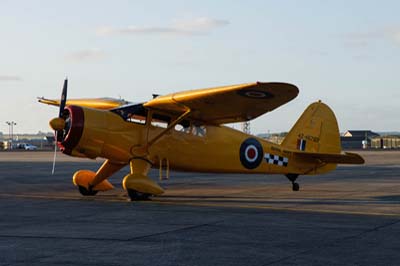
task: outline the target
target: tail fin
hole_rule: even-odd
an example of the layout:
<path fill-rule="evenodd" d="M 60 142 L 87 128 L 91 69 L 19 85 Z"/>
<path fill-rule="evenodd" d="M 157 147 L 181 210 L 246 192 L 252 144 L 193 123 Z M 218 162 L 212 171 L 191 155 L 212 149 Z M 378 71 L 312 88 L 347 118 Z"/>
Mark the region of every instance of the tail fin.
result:
<path fill-rule="evenodd" d="M 303 113 L 285 138 L 281 145 L 286 148 L 294 151 L 293 154 L 295 158 L 306 165 L 311 163 L 310 169 L 305 173 L 310 174 L 320 174 L 328 172 L 335 169 L 337 164 L 363 164 L 364 160 L 360 155 L 352 153 L 341 153 L 341 146 L 338 126 L 336 118 L 332 110 L 325 104 L 320 101 L 311 104 Z"/>
<path fill-rule="evenodd" d="M 313 153 L 332 153 L 336 154 L 341 153 L 341 146 L 338 126 L 336 118 L 332 110 L 325 104 L 320 101 L 313 103 L 306 109 L 285 138 L 281 145 L 289 149 Z"/>

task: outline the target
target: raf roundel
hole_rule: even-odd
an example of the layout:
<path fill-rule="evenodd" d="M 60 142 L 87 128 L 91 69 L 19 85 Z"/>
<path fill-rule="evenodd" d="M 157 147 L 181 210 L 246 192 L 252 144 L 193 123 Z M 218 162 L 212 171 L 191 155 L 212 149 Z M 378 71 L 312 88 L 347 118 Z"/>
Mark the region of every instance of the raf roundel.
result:
<path fill-rule="evenodd" d="M 259 166 L 263 158 L 263 150 L 261 145 L 256 139 L 252 138 L 248 138 L 241 144 L 240 151 L 240 160 L 243 166 L 248 169 L 253 169 Z"/>
<path fill-rule="evenodd" d="M 271 98 L 274 96 L 270 93 L 265 91 L 257 90 L 241 90 L 237 92 L 240 95 L 248 98 L 259 99 L 266 99 Z"/>

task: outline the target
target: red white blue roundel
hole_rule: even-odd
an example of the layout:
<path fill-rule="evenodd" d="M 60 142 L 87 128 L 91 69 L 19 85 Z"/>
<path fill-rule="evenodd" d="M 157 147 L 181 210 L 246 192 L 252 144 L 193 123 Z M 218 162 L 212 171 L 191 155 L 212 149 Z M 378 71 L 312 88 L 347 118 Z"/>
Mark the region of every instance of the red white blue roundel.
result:
<path fill-rule="evenodd" d="M 241 144 L 240 151 L 240 160 L 243 166 L 248 169 L 253 169 L 259 166 L 263 158 L 263 150 L 261 145 L 256 139 L 252 138 L 248 138 Z"/>

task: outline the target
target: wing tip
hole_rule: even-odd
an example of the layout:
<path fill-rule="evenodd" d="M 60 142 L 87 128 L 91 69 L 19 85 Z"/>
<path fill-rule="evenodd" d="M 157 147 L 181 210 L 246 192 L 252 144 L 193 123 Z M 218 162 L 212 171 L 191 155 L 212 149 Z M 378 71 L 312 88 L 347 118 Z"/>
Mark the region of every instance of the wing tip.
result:
<path fill-rule="evenodd" d="M 48 99 L 43 97 L 37 97 L 38 102 L 41 103 L 51 105 L 58 105 L 57 101 L 55 100 Z"/>

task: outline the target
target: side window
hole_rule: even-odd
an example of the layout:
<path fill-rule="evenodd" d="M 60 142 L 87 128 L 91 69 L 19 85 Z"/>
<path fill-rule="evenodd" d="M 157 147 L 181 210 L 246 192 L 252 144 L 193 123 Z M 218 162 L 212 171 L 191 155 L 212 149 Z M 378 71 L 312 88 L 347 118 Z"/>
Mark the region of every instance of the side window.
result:
<path fill-rule="evenodd" d="M 181 124 L 176 124 L 174 128 L 176 131 L 182 131 L 183 127 Z"/>
<path fill-rule="evenodd" d="M 191 131 L 190 122 L 186 120 L 184 120 L 179 123 L 180 124 L 175 125 L 174 129 L 177 131 L 186 133 L 190 133 Z"/>
<path fill-rule="evenodd" d="M 192 134 L 196 136 L 203 137 L 205 137 L 207 132 L 207 128 L 203 125 L 201 126 L 192 126 Z"/>
<path fill-rule="evenodd" d="M 132 114 L 132 115 L 128 117 L 127 121 L 130 122 L 141 124 L 145 125 L 146 123 L 146 116 L 144 116 Z"/>
<path fill-rule="evenodd" d="M 151 125 L 157 127 L 166 128 L 168 127 L 168 123 L 166 122 L 153 119 L 152 118 Z"/>
<path fill-rule="evenodd" d="M 186 124 L 184 120 L 182 123 L 178 124 L 175 126 L 175 130 L 181 132 L 189 134 L 200 137 L 205 137 L 207 133 L 207 129 L 206 126 L 202 125 L 197 125 L 189 123 L 188 121 Z"/>
<path fill-rule="evenodd" d="M 175 130 L 180 132 L 184 132 L 184 127 L 180 124 L 176 124 L 174 128 Z"/>
<path fill-rule="evenodd" d="M 167 128 L 169 123 L 170 123 L 171 119 L 169 116 L 159 114 L 155 113 L 152 116 L 151 125 L 156 127 Z"/>

